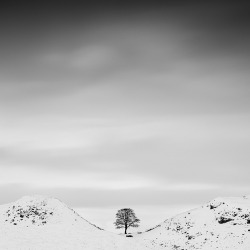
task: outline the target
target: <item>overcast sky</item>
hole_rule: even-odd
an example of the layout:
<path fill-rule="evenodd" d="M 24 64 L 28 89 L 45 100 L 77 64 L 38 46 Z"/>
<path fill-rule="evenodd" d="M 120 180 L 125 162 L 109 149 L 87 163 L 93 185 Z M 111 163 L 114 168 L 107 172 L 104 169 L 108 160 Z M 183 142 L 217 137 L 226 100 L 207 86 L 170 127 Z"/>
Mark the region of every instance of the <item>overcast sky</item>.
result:
<path fill-rule="evenodd" d="M 250 77 L 249 62 L 250 56 L 249 5 L 227 1 L 214 4 L 196 1 L 178 1 L 174 4 L 167 0 L 163 4 L 157 1 L 139 1 L 114 3 L 105 1 L 80 2 L 62 1 L 58 5 L 45 1 L 34 1 L 2 5 L 0 12 L 0 177 L 0 203 L 12 202 L 24 195 L 39 193 L 58 197 L 71 207 L 88 209 L 90 218 L 90 208 L 99 213 L 108 208 L 134 207 L 140 209 L 141 213 L 160 213 L 163 219 L 176 208 L 184 208 L 203 203 L 218 196 L 241 196 L 250 193 Z"/>

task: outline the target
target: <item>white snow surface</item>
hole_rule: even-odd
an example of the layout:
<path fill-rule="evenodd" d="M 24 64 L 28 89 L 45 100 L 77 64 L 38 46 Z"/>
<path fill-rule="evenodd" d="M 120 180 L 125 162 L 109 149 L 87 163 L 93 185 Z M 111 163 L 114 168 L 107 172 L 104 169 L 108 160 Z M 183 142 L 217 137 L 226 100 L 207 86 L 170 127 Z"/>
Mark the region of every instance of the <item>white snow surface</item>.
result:
<path fill-rule="evenodd" d="M 67 249 L 71 250 L 86 249 L 92 250 L 96 249 L 115 250 L 137 250 L 152 249 L 156 250 L 165 249 L 191 250 L 195 249 L 210 250 L 218 249 L 243 250 L 250 250 L 250 196 L 225 198 L 219 198 L 215 199 L 201 207 L 181 214 L 167 220 L 153 228 L 139 234 L 133 234 L 133 237 L 126 237 L 109 232 L 101 229 L 87 221 L 59 200 L 54 198 L 35 195 L 37 196 L 26 196 L 15 202 L 0 206 L 0 250 L 10 249 L 35 250 L 46 250 Z"/>

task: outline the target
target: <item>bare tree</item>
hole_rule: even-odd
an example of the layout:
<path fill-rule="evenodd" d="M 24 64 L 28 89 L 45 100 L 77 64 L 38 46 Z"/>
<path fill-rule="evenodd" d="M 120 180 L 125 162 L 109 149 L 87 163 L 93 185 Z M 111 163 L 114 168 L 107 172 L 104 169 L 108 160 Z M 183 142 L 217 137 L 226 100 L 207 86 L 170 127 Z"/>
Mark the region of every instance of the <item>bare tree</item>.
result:
<path fill-rule="evenodd" d="M 139 225 L 140 220 L 137 218 L 133 210 L 133 209 L 128 208 L 124 208 L 119 210 L 118 211 L 116 214 L 116 220 L 114 223 L 117 229 L 124 228 L 125 228 L 125 234 L 127 234 L 127 229 L 130 227 L 138 227 Z"/>

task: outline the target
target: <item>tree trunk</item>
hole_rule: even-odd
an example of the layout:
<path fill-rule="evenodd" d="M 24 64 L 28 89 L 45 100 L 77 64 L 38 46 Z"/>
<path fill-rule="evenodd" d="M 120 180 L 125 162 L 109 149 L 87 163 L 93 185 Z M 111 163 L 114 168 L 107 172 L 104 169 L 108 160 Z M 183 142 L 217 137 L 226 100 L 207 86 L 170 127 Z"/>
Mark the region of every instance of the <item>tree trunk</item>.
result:
<path fill-rule="evenodd" d="M 125 225 L 125 234 L 127 234 L 127 227 Z"/>

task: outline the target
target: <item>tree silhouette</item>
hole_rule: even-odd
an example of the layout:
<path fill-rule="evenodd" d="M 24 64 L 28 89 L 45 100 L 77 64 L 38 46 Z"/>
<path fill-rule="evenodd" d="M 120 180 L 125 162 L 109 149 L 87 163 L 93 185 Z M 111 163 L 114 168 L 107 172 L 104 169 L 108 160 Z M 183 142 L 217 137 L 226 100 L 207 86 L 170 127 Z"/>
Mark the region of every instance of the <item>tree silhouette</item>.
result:
<path fill-rule="evenodd" d="M 134 209 L 128 208 L 124 208 L 119 210 L 118 211 L 116 214 L 116 220 L 114 223 L 117 229 L 124 228 L 125 228 L 125 234 L 127 234 L 127 229 L 130 227 L 138 227 L 139 225 L 140 220 L 137 218 L 133 210 Z"/>

